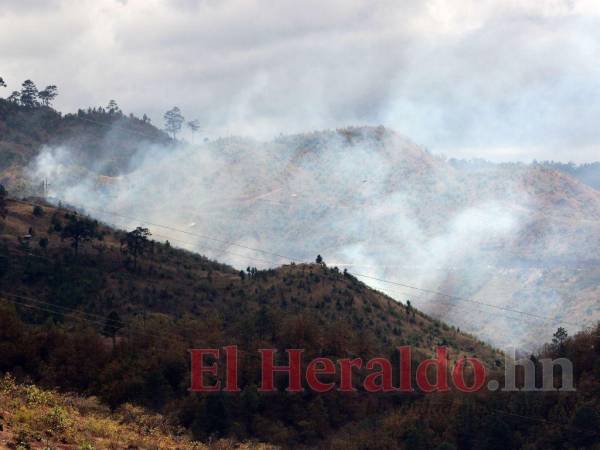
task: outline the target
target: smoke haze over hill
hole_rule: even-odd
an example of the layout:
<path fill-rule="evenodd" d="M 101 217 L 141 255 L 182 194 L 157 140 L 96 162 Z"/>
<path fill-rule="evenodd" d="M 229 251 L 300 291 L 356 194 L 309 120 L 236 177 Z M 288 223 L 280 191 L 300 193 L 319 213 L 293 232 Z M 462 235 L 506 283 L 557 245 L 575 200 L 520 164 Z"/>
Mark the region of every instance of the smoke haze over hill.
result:
<path fill-rule="evenodd" d="M 600 248 L 595 219 L 600 217 L 600 193 L 569 178 L 542 167 L 517 164 L 458 169 L 400 136 L 381 127 L 352 129 L 286 136 L 267 142 L 243 138 L 222 139 L 199 146 L 185 145 L 168 148 L 144 146 L 124 173 L 114 178 L 98 177 L 95 171 L 74 168 L 69 147 L 45 148 L 30 169 L 33 177 L 50 179 L 51 194 L 108 222 L 130 229 L 147 221 L 156 238 L 218 258 L 240 268 L 273 266 L 294 260 L 311 261 L 320 253 L 328 263 L 358 273 L 427 289 L 432 289 L 543 317 L 574 318 L 600 315 L 594 286 L 586 286 L 586 280 L 600 275 L 598 261 L 589 262 L 590 248 Z M 532 345 L 548 337 L 537 332 L 560 324 L 539 319 L 368 279 L 363 280 L 403 301 L 409 299 L 419 306 L 499 344 Z M 571 279 L 558 287 L 550 281 L 558 276 Z"/>

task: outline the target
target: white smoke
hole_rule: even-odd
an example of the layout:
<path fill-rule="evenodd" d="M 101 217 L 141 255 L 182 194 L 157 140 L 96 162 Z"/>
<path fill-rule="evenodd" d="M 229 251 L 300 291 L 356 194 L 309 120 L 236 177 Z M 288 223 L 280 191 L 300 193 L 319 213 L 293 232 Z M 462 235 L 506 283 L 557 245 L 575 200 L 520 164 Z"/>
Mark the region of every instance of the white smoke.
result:
<path fill-rule="evenodd" d="M 145 223 L 157 238 L 243 268 L 247 266 L 272 267 L 294 260 L 311 261 L 320 253 L 328 264 L 356 273 L 424 288 L 447 291 L 459 296 L 486 295 L 479 301 L 529 311 L 539 311 L 538 299 L 515 303 L 516 285 L 500 286 L 514 275 L 503 271 L 510 266 L 514 244 L 529 224 L 533 200 L 520 184 L 522 179 L 491 170 L 479 175 L 457 170 L 401 137 L 380 128 L 368 128 L 287 136 L 268 142 L 239 138 L 224 139 L 197 146 L 185 145 L 171 148 L 145 147 L 133 158 L 131 172 L 110 179 L 72 166 L 68 148 L 44 148 L 30 168 L 32 176 L 50 180 L 50 195 L 83 208 L 104 221 L 128 229 Z M 496 309 L 442 297 L 370 279 L 362 280 L 402 301 L 410 298 L 418 308 L 441 316 L 498 344 L 522 344 L 531 337 L 530 324 L 519 320 L 518 314 L 501 314 Z M 552 324 L 538 323 L 545 331 L 552 331 Z M 557 313 L 563 300 L 556 295 L 551 299 L 558 304 Z"/>

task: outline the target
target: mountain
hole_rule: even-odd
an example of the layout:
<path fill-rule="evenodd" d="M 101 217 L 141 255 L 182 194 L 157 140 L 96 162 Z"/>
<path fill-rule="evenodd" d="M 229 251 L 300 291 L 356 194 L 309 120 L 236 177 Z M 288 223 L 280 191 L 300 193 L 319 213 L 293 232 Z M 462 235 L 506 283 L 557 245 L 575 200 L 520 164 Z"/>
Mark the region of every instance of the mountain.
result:
<path fill-rule="evenodd" d="M 99 108 L 63 116 L 47 107 L 28 109 L 0 99 L 0 141 L 3 163 L 0 177 L 16 194 L 47 193 L 58 201 L 87 208 L 89 212 L 117 226 L 131 227 L 146 221 L 157 234 L 241 268 L 252 265 L 264 268 L 294 261 L 311 261 L 318 252 L 332 265 L 389 282 L 363 277 L 364 281 L 403 301 L 409 298 L 422 309 L 501 346 L 514 345 L 532 348 L 551 338 L 551 330 L 561 325 L 575 332 L 599 319 L 600 239 L 600 192 L 562 171 L 552 169 L 546 164 L 498 164 L 449 160 L 435 156 L 386 128 L 352 128 L 284 136 L 265 142 L 244 138 L 226 138 L 198 145 L 176 144 L 148 122 Z M 406 288 L 388 281 L 423 289 Z M 48 182 L 47 192 L 38 187 Z"/>
<path fill-rule="evenodd" d="M 599 287 L 600 271 L 600 192 L 570 176 L 540 164 L 463 163 L 435 156 L 405 138 L 383 127 L 364 127 L 282 136 L 267 142 L 244 138 L 226 138 L 198 145 L 136 141 L 136 133 L 127 133 L 129 149 L 123 162 L 115 163 L 113 146 L 101 146 L 88 155 L 82 145 L 72 150 L 68 141 L 55 140 L 30 161 L 26 171 L 33 188 L 43 180 L 49 181 L 49 195 L 60 201 L 86 208 L 89 212 L 114 225 L 128 227 L 147 222 L 155 233 L 239 268 L 254 265 L 265 268 L 296 261 L 308 261 L 320 252 L 329 264 L 364 276 L 360 279 L 402 301 L 411 300 L 424 311 L 448 321 L 499 346 L 515 345 L 532 349 L 550 339 L 552 330 L 560 326 L 576 332 L 600 319 Z M 112 136 L 112 129 L 98 127 L 104 133 Z M 123 116 L 120 120 L 137 123 Z"/>
<path fill-rule="evenodd" d="M 540 371 L 539 358 L 568 357 L 574 364 L 577 393 L 493 393 L 401 394 L 289 393 L 260 394 L 258 348 L 304 348 L 306 359 L 386 356 L 397 363 L 396 346 L 411 345 L 413 369 L 440 345 L 448 347 L 450 368 L 470 355 L 481 359 L 493 379 L 503 381 L 504 354 L 455 326 L 497 342 L 540 343 L 561 324 L 545 317 L 574 321 L 596 317 L 595 291 L 598 202 L 595 191 L 572 177 L 544 167 L 518 164 L 458 167 L 384 128 L 356 128 L 280 137 L 268 143 L 244 138 L 227 138 L 195 146 L 175 143 L 143 120 L 92 110 L 64 117 L 50 110 L 17 108 L 3 118 L 2 147 L 13 155 L 2 173 L 12 195 L 43 194 L 47 198 L 9 199 L 6 218 L 0 221 L 0 372 L 13 374 L 20 384 L 0 396 L 0 439 L 36 444 L 38 438 L 59 445 L 106 445 L 106 435 L 98 431 L 98 421 L 118 434 L 115 444 L 147 446 L 146 422 L 161 423 L 151 446 L 184 446 L 194 438 L 223 448 L 254 440 L 295 448 L 361 449 L 366 448 L 552 448 L 565 445 L 594 448 L 599 424 L 598 326 L 545 347 L 530 359 Z M 240 393 L 232 395 L 190 394 L 189 348 L 221 348 L 228 345 L 240 346 Z M 132 253 L 126 230 L 146 224 L 154 235 L 142 254 Z M 41 119 L 15 126 L 39 113 L 57 121 L 43 133 Z M 156 138 L 139 140 L 133 129 L 139 126 Z M 74 240 L 75 231 L 89 230 L 89 239 Z M 47 425 L 77 424 L 40 433 Z M 355 374 L 358 382 L 369 374 L 364 368 Z M 323 254 L 325 263 L 306 263 Z"/>
<path fill-rule="evenodd" d="M 252 264 L 264 269 L 293 261 L 310 261 L 320 252 L 329 264 L 365 276 L 360 279 L 402 301 L 410 299 L 420 308 L 500 346 L 514 345 L 533 349 L 551 337 L 551 330 L 561 325 L 574 332 L 600 319 L 600 257 L 600 192 L 563 171 L 544 164 L 498 164 L 450 160 L 437 157 L 388 129 L 363 127 L 281 136 L 267 143 L 245 138 L 226 138 L 198 145 L 177 144 L 146 121 L 98 109 L 62 116 L 48 108 L 28 109 L 0 100 L 0 145 L 3 150 L 2 178 L 15 194 L 47 194 L 62 202 L 87 208 L 90 213 L 116 226 L 133 227 L 145 221 L 156 235 L 242 268 Z M 47 182 L 47 191 L 37 188 Z"/>

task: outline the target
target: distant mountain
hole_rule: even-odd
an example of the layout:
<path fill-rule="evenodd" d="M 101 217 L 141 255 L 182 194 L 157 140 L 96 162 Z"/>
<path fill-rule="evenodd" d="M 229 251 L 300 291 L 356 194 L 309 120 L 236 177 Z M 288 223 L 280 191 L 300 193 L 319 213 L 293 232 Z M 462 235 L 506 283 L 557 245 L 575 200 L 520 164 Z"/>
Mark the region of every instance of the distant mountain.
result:
<path fill-rule="evenodd" d="M 564 163 L 552 161 L 545 161 L 540 163 L 546 167 L 563 172 L 576 178 L 586 184 L 600 191 L 600 162 L 587 163 L 578 165 L 573 163 Z"/>

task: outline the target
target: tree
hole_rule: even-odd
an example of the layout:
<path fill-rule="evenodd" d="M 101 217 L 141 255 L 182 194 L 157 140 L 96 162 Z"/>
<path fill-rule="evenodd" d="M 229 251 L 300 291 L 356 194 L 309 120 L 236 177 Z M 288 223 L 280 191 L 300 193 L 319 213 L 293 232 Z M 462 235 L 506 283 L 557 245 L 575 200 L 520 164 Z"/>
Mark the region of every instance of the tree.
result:
<path fill-rule="evenodd" d="M 194 120 L 187 122 L 187 127 L 191 130 L 192 136 L 192 144 L 194 141 L 194 133 L 198 131 L 200 128 L 199 121 L 196 119 L 195 118 Z"/>
<path fill-rule="evenodd" d="M 22 106 L 33 108 L 39 105 L 38 98 L 38 90 L 34 82 L 30 80 L 27 80 L 22 83 L 22 88 L 20 94 L 20 102 Z"/>
<path fill-rule="evenodd" d="M 172 133 L 173 139 L 176 139 L 176 134 L 180 131 L 185 120 L 179 108 L 175 106 L 164 114 L 165 125 L 165 129 L 168 133 Z"/>
<path fill-rule="evenodd" d="M 7 86 L 3 78 L 1 76 L 0 78 L 0 87 L 5 87 Z"/>
<path fill-rule="evenodd" d="M 108 337 L 111 337 L 113 342 L 113 349 L 116 344 L 116 335 L 119 330 L 124 326 L 119 315 L 116 311 L 111 311 L 106 318 L 103 330 L 103 334 Z"/>
<path fill-rule="evenodd" d="M 9 97 L 8 96 L 7 100 L 12 103 L 19 104 L 20 102 L 20 92 L 16 91 L 13 91 Z"/>
<path fill-rule="evenodd" d="M 74 249 L 76 255 L 81 244 L 81 243 L 86 242 L 99 237 L 98 228 L 98 222 L 84 217 L 80 217 L 75 214 L 70 214 L 66 216 L 68 223 L 62 228 L 61 239 L 71 239 L 71 245 Z"/>
<path fill-rule="evenodd" d="M 43 91 L 38 92 L 38 97 L 43 105 L 46 106 L 51 106 L 52 101 L 55 99 L 58 94 L 58 90 L 56 85 L 51 85 L 46 87 Z"/>
<path fill-rule="evenodd" d="M 125 250 L 127 253 L 132 255 L 134 263 L 134 269 L 138 268 L 137 267 L 137 258 L 143 254 L 149 246 L 149 242 L 148 237 L 152 235 L 147 228 L 137 227 L 134 231 L 128 232 L 125 238 L 122 242 L 125 246 Z"/>
<path fill-rule="evenodd" d="M 562 353 L 564 349 L 564 345 L 567 339 L 568 339 L 568 335 L 567 331 L 563 327 L 559 327 L 555 333 L 553 335 L 552 342 L 553 346 L 557 352 Z"/>
<path fill-rule="evenodd" d="M 42 207 L 38 205 L 36 205 L 33 207 L 32 214 L 36 217 L 41 217 L 44 215 L 44 211 Z"/>
<path fill-rule="evenodd" d="M 316 259 L 316 263 L 319 264 L 323 264 L 323 259 L 321 255 L 319 254 Z"/>
<path fill-rule="evenodd" d="M 121 113 L 121 110 L 115 100 L 111 99 L 108 104 L 106 108 L 109 114 L 117 114 Z"/>
<path fill-rule="evenodd" d="M 4 220 L 6 217 L 7 213 L 7 209 L 6 202 L 7 192 L 3 185 L 1 183 L 0 185 L 0 215 Z"/>

